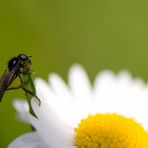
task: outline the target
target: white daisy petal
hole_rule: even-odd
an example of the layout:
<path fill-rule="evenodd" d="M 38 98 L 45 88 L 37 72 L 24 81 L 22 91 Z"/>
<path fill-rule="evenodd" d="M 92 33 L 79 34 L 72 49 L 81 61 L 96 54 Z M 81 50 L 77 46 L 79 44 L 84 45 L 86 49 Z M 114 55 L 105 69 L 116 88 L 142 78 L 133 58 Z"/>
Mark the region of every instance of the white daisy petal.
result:
<path fill-rule="evenodd" d="M 8 148 L 49 148 L 49 146 L 48 146 L 42 141 L 41 140 L 41 139 L 37 132 L 33 132 L 35 133 L 29 133 L 22 136 L 21 136 L 13 141 L 9 146 L 8 144 Z"/>
<path fill-rule="evenodd" d="M 68 100 L 71 96 L 70 97 L 70 92 L 68 91 L 70 91 L 65 83 L 63 79 L 60 78 L 57 74 L 53 73 L 49 75 L 48 79 L 49 81 L 49 85 L 50 83 L 51 87 L 56 95 L 58 95 L 58 97 L 60 100 L 63 99 L 67 99 L 68 97 Z"/>
<path fill-rule="evenodd" d="M 103 95 L 105 92 L 107 88 L 110 93 L 112 88 L 112 87 L 114 84 L 116 80 L 116 78 L 112 72 L 110 71 L 104 71 L 100 73 L 99 73 L 96 78 L 94 82 L 94 93 L 97 97 L 98 95 L 98 94 L 102 93 Z"/>
<path fill-rule="evenodd" d="M 18 99 L 16 99 L 13 103 L 14 106 L 18 112 L 25 112 L 23 111 L 28 112 L 29 111 L 29 107 L 27 101 L 22 100 Z"/>
<path fill-rule="evenodd" d="M 42 106 L 44 111 L 46 107 L 46 112 L 49 113 L 52 111 L 50 110 L 54 110 L 54 113 L 58 115 L 57 116 L 61 117 L 61 120 L 66 112 L 67 114 L 68 112 L 68 110 L 66 109 L 71 108 L 69 103 L 69 106 L 66 108 L 63 107 L 63 106 L 65 103 L 66 102 L 61 99 L 61 101 L 59 97 L 58 99 L 57 96 L 56 97 L 50 88 L 49 85 L 42 80 L 41 79 L 37 79 L 35 82 L 36 84 L 37 96 L 40 98 L 41 102 L 41 107 L 42 109 Z M 48 116 L 47 114 L 48 118 L 50 118 L 49 114 Z"/>
<path fill-rule="evenodd" d="M 35 84 L 37 93 L 37 95 L 39 98 L 43 98 L 45 102 L 46 100 L 48 102 L 47 96 L 48 98 L 52 98 L 53 101 L 54 99 L 55 101 L 56 97 L 48 85 L 44 80 L 38 78 L 38 79 L 35 80 Z"/>
<path fill-rule="evenodd" d="M 120 81 L 125 84 L 128 85 L 133 82 L 132 76 L 131 75 L 128 71 L 124 70 L 123 70 L 119 72 L 117 76 L 119 80 Z"/>
<path fill-rule="evenodd" d="M 83 68 L 79 65 L 76 65 L 72 66 L 72 67 L 69 72 L 69 85 L 73 94 L 76 96 L 74 97 L 80 99 L 78 100 L 82 99 L 82 100 L 84 99 L 86 101 L 90 99 L 92 93 L 91 90 L 90 82 L 86 73 Z"/>
<path fill-rule="evenodd" d="M 18 112 L 17 116 L 19 120 L 20 119 L 22 121 L 29 123 L 28 118 L 26 113 L 29 112 L 29 106 L 27 102 L 27 101 L 16 99 L 15 101 L 14 99 L 13 105 L 16 109 Z"/>
<path fill-rule="evenodd" d="M 44 81 L 40 79 L 36 79 L 35 83 L 36 85 L 37 96 L 39 97 L 42 102 L 40 103 L 48 105 L 47 106 L 47 112 L 50 112 L 50 108 L 51 109 L 55 108 L 53 109 L 57 112 L 59 112 L 60 108 L 60 106 L 58 106 L 56 102 L 57 102 L 57 98 L 52 91 L 48 84 Z M 49 111 L 48 110 L 49 108 Z"/>
<path fill-rule="evenodd" d="M 35 101 L 33 98 L 32 101 L 31 101 L 33 109 L 36 115 L 40 121 L 44 124 L 45 123 L 46 125 L 46 123 L 50 124 L 50 128 L 49 126 L 50 129 L 53 125 L 54 127 L 57 131 L 58 132 L 62 133 L 63 135 L 68 137 L 69 136 L 72 134 L 72 130 L 71 127 L 62 122 L 63 121 L 59 119 L 62 119 L 59 117 L 58 119 L 58 117 L 50 108 L 47 110 L 48 105 L 47 107 L 41 100 L 41 106 L 38 106 L 38 105 Z M 66 132 L 65 130 L 66 128 Z"/>
<path fill-rule="evenodd" d="M 94 87 L 93 94 L 94 100 L 96 107 L 94 107 L 94 112 L 98 111 L 97 110 L 102 113 L 107 112 L 108 112 L 109 108 L 108 107 L 112 105 L 110 103 L 112 102 L 110 98 L 110 96 L 114 96 L 112 97 L 113 99 L 116 94 L 115 91 L 117 87 L 116 84 L 116 78 L 112 72 L 110 71 L 104 71 L 100 73 L 99 73 L 96 78 L 94 82 Z M 107 92 L 105 91 L 108 90 Z"/>
<path fill-rule="evenodd" d="M 29 115 L 29 118 L 34 127 L 35 127 L 42 137 L 41 137 L 45 142 L 47 144 L 52 147 L 54 146 L 55 147 L 60 148 L 60 146 L 72 146 L 73 144 L 73 135 L 68 134 L 70 135 L 67 137 L 65 133 L 58 131 L 59 130 L 55 128 L 54 125 L 50 124 L 49 125 L 45 124 L 44 124 L 31 115 Z M 65 130 L 67 130 L 66 128 Z"/>

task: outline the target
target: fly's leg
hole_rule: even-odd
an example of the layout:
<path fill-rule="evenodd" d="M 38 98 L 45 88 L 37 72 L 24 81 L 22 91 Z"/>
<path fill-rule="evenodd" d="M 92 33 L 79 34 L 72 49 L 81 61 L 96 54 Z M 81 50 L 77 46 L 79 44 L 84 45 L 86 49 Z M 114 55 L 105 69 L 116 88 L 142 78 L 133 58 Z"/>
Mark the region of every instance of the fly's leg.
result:
<path fill-rule="evenodd" d="M 18 86 L 16 86 L 5 89 L 7 90 L 13 90 L 22 88 L 22 86 L 20 85 Z"/>
<path fill-rule="evenodd" d="M 25 88 L 24 83 L 22 79 L 21 75 L 18 75 L 21 83 L 22 84 L 18 87 L 21 88 L 26 92 L 35 97 L 38 101 L 39 107 L 41 105 L 41 101 L 40 100 L 35 94 L 35 93 Z"/>
<path fill-rule="evenodd" d="M 39 105 L 38 103 L 39 107 L 41 105 L 41 101 L 40 100 L 32 91 L 28 90 L 24 87 L 21 87 L 24 91 L 35 97 L 38 101 Z"/>

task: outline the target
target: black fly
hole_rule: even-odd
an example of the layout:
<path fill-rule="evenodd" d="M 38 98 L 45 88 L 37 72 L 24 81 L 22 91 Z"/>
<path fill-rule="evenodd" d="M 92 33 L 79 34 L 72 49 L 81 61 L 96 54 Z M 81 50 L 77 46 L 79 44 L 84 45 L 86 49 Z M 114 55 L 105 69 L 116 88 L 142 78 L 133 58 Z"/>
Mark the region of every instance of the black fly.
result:
<path fill-rule="evenodd" d="M 4 94 L 6 90 L 10 90 L 17 89 L 21 88 L 22 89 L 28 94 L 32 95 L 33 96 L 38 99 L 39 105 L 41 104 L 40 100 L 36 95 L 34 91 L 28 90 L 26 86 L 28 86 L 24 82 L 22 78 L 22 76 L 27 75 L 28 75 L 29 79 L 29 81 L 31 81 L 32 82 L 30 69 L 31 63 L 30 56 L 26 56 L 25 54 L 20 54 L 16 57 L 13 57 L 13 58 L 9 60 L 7 67 L 5 71 L 0 80 L 0 101 L 1 101 Z M 16 87 L 9 87 L 11 84 L 18 76 L 20 80 L 20 85 Z"/>

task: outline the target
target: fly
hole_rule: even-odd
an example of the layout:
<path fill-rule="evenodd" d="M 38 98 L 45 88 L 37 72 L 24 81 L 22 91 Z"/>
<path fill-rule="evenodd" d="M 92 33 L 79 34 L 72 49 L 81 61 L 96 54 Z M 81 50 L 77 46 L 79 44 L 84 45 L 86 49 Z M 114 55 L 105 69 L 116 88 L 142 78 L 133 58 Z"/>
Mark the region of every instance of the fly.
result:
<path fill-rule="evenodd" d="M 30 69 L 31 63 L 30 56 L 28 56 L 24 54 L 20 54 L 16 57 L 13 57 L 13 58 L 9 60 L 7 67 L 5 71 L 0 80 L 0 101 L 1 101 L 5 92 L 5 91 L 9 90 L 20 89 L 20 88 L 26 92 L 26 95 L 28 95 L 28 94 L 35 97 L 38 101 L 40 106 L 41 102 L 40 99 L 36 96 L 35 89 L 34 90 L 30 90 L 27 88 L 27 84 L 29 84 L 31 82 L 33 85 L 33 82 L 31 78 L 31 74 Z M 20 85 L 19 85 L 15 87 L 10 87 L 11 84 L 18 76 L 20 80 Z M 25 77 L 27 77 L 29 78 L 26 83 L 25 81 Z M 28 100 L 28 101 L 30 105 L 30 100 Z M 33 86 L 34 88 L 34 85 Z"/>

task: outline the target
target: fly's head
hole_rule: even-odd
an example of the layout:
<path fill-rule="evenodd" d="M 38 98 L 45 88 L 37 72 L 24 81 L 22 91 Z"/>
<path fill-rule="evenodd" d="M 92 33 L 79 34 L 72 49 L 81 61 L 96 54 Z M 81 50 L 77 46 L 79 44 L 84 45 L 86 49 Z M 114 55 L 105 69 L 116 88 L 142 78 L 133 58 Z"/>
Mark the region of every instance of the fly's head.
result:
<path fill-rule="evenodd" d="M 20 71 L 19 69 L 20 73 L 29 72 L 30 72 L 31 61 L 29 57 L 30 56 L 28 56 L 24 54 L 19 54 L 18 57 L 20 61 Z"/>

